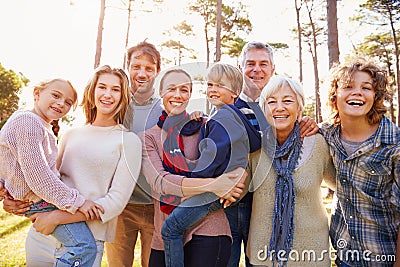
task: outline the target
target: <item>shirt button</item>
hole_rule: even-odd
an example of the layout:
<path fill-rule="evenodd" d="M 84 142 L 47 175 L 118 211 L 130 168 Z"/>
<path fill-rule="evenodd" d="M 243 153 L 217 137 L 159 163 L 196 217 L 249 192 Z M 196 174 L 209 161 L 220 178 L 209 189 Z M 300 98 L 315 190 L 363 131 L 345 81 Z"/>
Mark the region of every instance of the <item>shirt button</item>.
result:
<path fill-rule="evenodd" d="M 354 218 L 352 217 L 354 216 L 349 216 L 350 219 Z"/>
<path fill-rule="evenodd" d="M 370 172 L 374 174 L 375 172 L 376 171 L 372 171 Z"/>
<path fill-rule="evenodd" d="M 355 237 L 353 236 L 350 238 L 355 239 Z"/>
<path fill-rule="evenodd" d="M 345 179 L 343 179 L 342 182 L 347 182 L 347 180 Z"/>
<path fill-rule="evenodd" d="M 346 160 L 343 160 L 343 163 L 346 163 Z"/>

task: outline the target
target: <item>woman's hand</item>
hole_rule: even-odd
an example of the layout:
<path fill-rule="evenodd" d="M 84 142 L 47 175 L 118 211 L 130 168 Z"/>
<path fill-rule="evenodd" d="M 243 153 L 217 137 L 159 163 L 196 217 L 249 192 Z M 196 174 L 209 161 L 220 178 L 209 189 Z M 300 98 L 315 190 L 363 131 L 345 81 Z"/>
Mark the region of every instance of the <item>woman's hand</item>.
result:
<path fill-rule="evenodd" d="M 104 214 L 104 210 L 102 206 L 90 200 L 85 200 L 84 204 L 78 209 L 78 210 L 84 214 L 87 220 L 102 219 L 100 218 L 99 209 L 101 213 Z"/>
<path fill-rule="evenodd" d="M 232 190 L 222 197 L 220 199 L 220 203 L 223 203 L 224 207 L 225 208 L 229 206 L 234 202 L 238 201 L 240 199 L 242 192 L 243 194 L 243 188 L 246 186 L 242 183 L 238 183 Z"/>
<path fill-rule="evenodd" d="M 301 138 L 304 138 L 306 136 L 310 136 L 314 135 L 318 133 L 319 128 L 315 120 L 309 116 L 304 116 L 300 122 L 300 134 Z"/>
<path fill-rule="evenodd" d="M 57 218 L 57 214 L 61 211 L 57 210 L 54 210 L 56 211 L 46 212 L 39 212 L 34 214 L 30 216 L 30 220 L 33 222 L 33 226 L 37 232 L 47 235 L 51 234 L 54 230 L 59 224 Z"/>
<path fill-rule="evenodd" d="M 225 195 L 228 199 L 230 195 L 236 195 L 235 193 L 239 189 L 245 188 L 244 187 L 244 182 L 247 176 L 247 172 L 242 168 L 238 168 L 233 171 L 226 173 L 225 173 L 214 179 L 213 180 L 213 181 L 210 185 L 211 189 L 210 191 L 219 196 L 225 198 Z M 241 191 L 240 194 L 242 193 Z"/>

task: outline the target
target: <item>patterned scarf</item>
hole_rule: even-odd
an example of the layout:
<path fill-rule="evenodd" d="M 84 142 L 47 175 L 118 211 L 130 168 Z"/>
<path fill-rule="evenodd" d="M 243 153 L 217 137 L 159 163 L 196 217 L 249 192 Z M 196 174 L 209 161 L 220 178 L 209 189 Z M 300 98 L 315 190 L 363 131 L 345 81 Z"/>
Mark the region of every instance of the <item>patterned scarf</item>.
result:
<path fill-rule="evenodd" d="M 165 170 L 173 174 L 177 174 L 185 176 L 189 176 L 191 170 L 194 168 L 193 164 L 187 161 L 184 154 L 184 146 L 182 136 L 189 136 L 194 134 L 199 131 L 203 123 L 203 119 L 199 121 L 190 120 L 190 116 L 185 112 L 170 117 L 164 110 L 157 124 L 166 134 L 166 138 L 163 144 L 163 159 L 162 163 Z M 161 211 L 169 215 L 175 207 L 180 204 L 180 197 L 172 195 L 164 195 L 160 197 L 160 207 Z"/>
<path fill-rule="evenodd" d="M 271 131 L 263 134 L 270 139 L 263 138 L 263 146 L 265 153 L 273 159 L 273 163 L 272 164 L 277 175 L 275 192 L 276 192 L 272 225 L 272 233 L 268 252 L 273 260 L 273 266 L 275 266 L 275 262 L 277 262 L 279 266 L 286 266 L 286 262 L 280 262 L 277 256 L 277 252 L 281 250 L 287 251 L 285 257 L 289 255 L 293 245 L 294 229 L 294 216 L 295 192 L 292 174 L 300 157 L 302 142 L 300 138 L 300 130 L 299 123 L 296 121 L 294 128 L 285 142 L 282 146 L 279 146 L 275 138 L 271 138 L 273 134 L 271 129 L 267 129 L 266 131 Z M 288 157 L 286 161 L 283 160 L 284 157 Z"/>

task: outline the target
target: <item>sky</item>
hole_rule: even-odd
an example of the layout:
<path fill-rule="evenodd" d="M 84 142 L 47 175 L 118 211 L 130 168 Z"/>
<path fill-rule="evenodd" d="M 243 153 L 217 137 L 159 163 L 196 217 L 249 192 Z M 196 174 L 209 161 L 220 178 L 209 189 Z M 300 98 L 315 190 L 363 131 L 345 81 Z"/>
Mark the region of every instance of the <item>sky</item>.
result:
<path fill-rule="evenodd" d="M 0 63 L 7 69 L 12 69 L 17 72 L 22 72 L 31 82 L 21 96 L 23 102 L 29 103 L 31 96 L 30 88 L 39 81 L 57 77 L 69 79 L 81 92 L 93 69 L 100 4 L 100 0 L 0 0 L 0 24 L 2 40 L 0 44 Z M 164 33 L 185 18 L 189 24 L 194 25 L 195 36 L 187 40 L 188 46 L 196 50 L 199 61 L 205 61 L 205 50 L 202 19 L 199 17 L 189 16 L 185 10 L 188 0 L 164 0 L 165 6 L 161 8 L 154 6 L 150 0 L 136 0 L 131 25 L 130 46 L 146 39 L 159 47 L 163 56 L 167 55 L 172 62 L 175 57 L 159 45 L 169 37 Z M 287 43 L 290 48 L 284 53 L 275 53 L 276 72 L 298 77 L 297 46 L 290 29 L 295 26 L 296 20 L 293 0 L 278 1 L 274 0 L 243 0 L 242 3 L 248 5 L 248 13 L 254 29 L 247 40 L 255 40 Z M 104 25 L 101 63 L 122 67 L 127 23 L 127 11 L 120 8 L 122 0 L 107 0 Z M 350 27 L 347 18 L 362 1 L 356 0 L 338 0 L 338 10 L 339 44 L 342 58 L 348 52 L 360 31 L 355 27 Z M 314 91 L 312 63 L 305 59 L 304 88 L 308 96 Z M 320 69 L 322 76 L 328 71 L 328 50 L 323 46 L 320 50 Z M 229 63 L 236 64 L 235 60 L 222 57 Z M 303 57 L 310 58 L 306 50 Z M 223 0 L 225 4 L 234 0 Z M 164 70 L 170 66 L 163 66 Z"/>

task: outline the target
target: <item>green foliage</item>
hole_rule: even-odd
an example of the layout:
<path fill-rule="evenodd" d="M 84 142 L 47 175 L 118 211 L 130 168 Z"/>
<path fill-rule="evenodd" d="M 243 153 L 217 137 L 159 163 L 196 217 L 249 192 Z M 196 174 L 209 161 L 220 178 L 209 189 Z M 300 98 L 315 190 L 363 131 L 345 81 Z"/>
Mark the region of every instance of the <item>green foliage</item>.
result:
<path fill-rule="evenodd" d="M 227 54 L 232 57 L 239 57 L 240 54 L 242 49 L 247 42 L 243 39 L 241 37 L 235 36 L 230 40 L 221 45 L 225 48 L 226 48 L 226 54 Z"/>
<path fill-rule="evenodd" d="M 22 73 L 17 73 L 14 71 L 5 69 L 0 63 L 0 129 L 4 125 L 7 120 L 12 114 L 12 113 L 18 109 L 19 96 L 20 90 L 30 82 Z"/>
<path fill-rule="evenodd" d="M 364 38 L 364 41 L 356 48 L 357 54 L 361 54 L 373 58 L 375 58 L 377 62 L 381 62 L 390 67 L 390 66 L 394 65 L 394 60 L 395 51 L 393 45 L 393 40 L 390 33 L 386 32 L 387 33 L 375 33 L 371 34 Z M 389 68 L 388 73 L 393 72 Z"/>
<path fill-rule="evenodd" d="M 315 96 L 310 96 L 312 97 L 308 97 L 305 104 L 303 114 L 303 116 L 309 116 L 315 119 Z"/>
<path fill-rule="evenodd" d="M 359 14 L 352 19 L 359 21 L 360 24 L 365 23 L 373 24 L 381 26 L 389 25 L 389 21 L 400 21 L 400 1 L 396 0 L 367 0 L 365 3 L 360 5 Z"/>
<path fill-rule="evenodd" d="M 252 30 L 252 24 L 249 18 L 246 6 L 238 1 L 233 6 L 229 6 L 222 3 L 221 46 L 228 49 L 226 53 L 232 56 L 239 56 L 241 48 L 246 42 L 238 36 L 247 36 Z M 195 0 L 189 5 L 189 10 L 194 13 L 198 13 L 203 19 L 205 24 L 204 29 L 207 34 L 206 41 L 207 42 L 215 41 L 214 35 L 209 31 L 212 29 L 216 29 L 216 17 L 217 13 L 216 8 L 217 4 L 217 0 Z"/>

